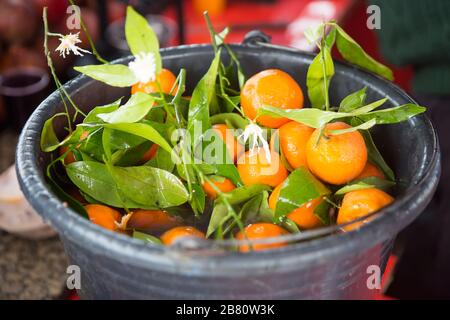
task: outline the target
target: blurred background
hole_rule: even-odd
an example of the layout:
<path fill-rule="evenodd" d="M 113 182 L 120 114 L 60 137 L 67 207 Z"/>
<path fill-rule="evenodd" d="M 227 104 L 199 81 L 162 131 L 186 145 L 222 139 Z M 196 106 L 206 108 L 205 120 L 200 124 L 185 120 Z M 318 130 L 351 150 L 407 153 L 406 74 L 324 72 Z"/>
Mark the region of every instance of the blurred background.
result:
<path fill-rule="evenodd" d="M 248 32 L 257 29 L 271 36 L 272 43 L 309 51 L 314 50 L 303 35 L 304 31 L 326 20 L 335 19 L 369 54 L 393 68 L 397 84 L 426 105 L 432 105 L 438 113 L 430 116 L 437 119 L 438 129 L 445 150 L 443 164 L 447 158 L 446 136 L 450 136 L 445 124 L 449 120 L 447 109 L 433 106 L 448 106 L 450 79 L 440 73 L 441 69 L 447 70 L 450 78 L 449 24 L 446 20 L 450 11 L 449 2 L 445 0 L 425 1 L 385 0 L 123 0 L 79 0 L 74 2 L 81 7 L 81 14 L 101 55 L 109 60 L 129 54 L 123 31 L 125 7 L 130 4 L 147 17 L 158 36 L 162 47 L 209 42 L 209 36 L 202 14 L 207 9 L 217 30 L 228 26 L 232 29 L 227 42 L 241 42 Z M 54 89 L 43 52 L 42 8 L 48 6 L 48 16 L 51 32 L 65 34 L 76 31 L 67 29 L 66 21 L 70 14 L 68 0 L 0 0 L 0 299 L 30 298 L 61 299 L 77 297 L 65 289 L 66 269 L 67 264 L 60 244 L 50 228 L 45 227 L 22 198 L 12 166 L 18 135 L 27 118 L 40 102 Z M 419 221 L 400 236 L 385 275 L 385 293 L 379 299 L 402 298 L 450 298 L 450 277 L 440 272 L 449 267 L 446 243 L 450 245 L 449 236 L 444 236 L 448 219 L 442 215 L 449 208 L 445 184 L 437 192 L 442 195 Z M 59 40 L 51 36 L 49 45 L 58 76 L 64 82 L 74 77 L 72 66 L 95 63 L 92 54 L 81 57 L 71 55 L 64 60 L 54 52 Z M 367 7 L 376 3 L 381 9 L 381 30 L 370 30 L 367 26 Z M 90 49 L 85 34 L 81 32 L 82 47 Z M 429 67 L 431 63 L 435 68 L 434 74 Z"/>

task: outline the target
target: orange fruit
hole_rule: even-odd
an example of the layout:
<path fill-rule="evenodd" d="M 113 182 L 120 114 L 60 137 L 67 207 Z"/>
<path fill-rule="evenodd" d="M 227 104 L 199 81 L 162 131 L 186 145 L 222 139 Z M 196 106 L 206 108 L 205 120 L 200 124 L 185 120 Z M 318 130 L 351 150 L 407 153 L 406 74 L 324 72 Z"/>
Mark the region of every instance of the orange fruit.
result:
<path fill-rule="evenodd" d="M 244 228 L 244 232 L 240 231 L 236 236 L 236 240 L 250 240 L 263 239 L 268 238 L 277 237 L 288 234 L 286 230 L 274 224 L 270 223 L 254 223 L 256 224 L 251 224 Z M 281 247 L 288 244 L 285 242 L 276 242 L 274 243 L 257 243 L 250 245 L 241 245 L 239 249 L 242 252 L 248 252 L 252 249 L 256 251 L 276 248 Z"/>
<path fill-rule="evenodd" d="M 224 142 L 227 148 L 229 154 L 231 158 L 235 161 L 236 161 L 239 156 L 241 155 L 244 150 L 244 147 L 237 140 L 234 136 L 231 130 L 224 124 L 216 124 L 212 126 L 212 128 L 216 133 Z"/>
<path fill-rule="evenodd" d="M 278 154 L 272 151 L 270 161 L 268 161 L 265 151 L 261 148 L 256 149 L 245 152 L 237 161 L 237 168 L 244 185 L 258 184 L 259 183 L 268 185 L 274 187 L 276 186 L 285 180 L 287 176 L 287 169 L 284 167 Z"/>
<path fill-rule="evenodd" d="M 158 144 L 154 143 L 149 149 L 143 156 L 141 160 L 143 163 L 147 162 L 154 158 L 158 149 Z"/>
<path fill-rule="evenodd" d="M 180 226 L 171 229 L 165 232 L 161 237 L 161 241 L 166 245 L 170 245 L 174 243 L 178 238 L 185 237 L 196 237 L 204 239 L 205 237 L 204 233 L 191 226 Z"/>
<path fill-rule="evenodd" d="M 231 191 L 236 188 L 235 187 L 235 186 L 229 179 L 225 178 L 219 177 L 221 179 L 214 179 L 214 177 L 213 177 L 209 179 L 211 180 L 211 181 L 221 192 L 226 193 Z M 203 184 L 203 188 L 206 194 L 210 197 L 214 199 L 217 197 L 217 193 L 209 183 L 205 181 Z"/>
<path fill-rule="evenodd" d="M 215 1 L 207 0 L 194 0 L 193 2 L 193 6 L 197 14 L 202 15 L 206 10 L 210 16 L 213 17 L 217 16 L 224 12 L 226 8 L 226 0 L 213 0 Z"/>
<path fill-rule="evenodd" d="M 361 173 L 356 179 L 361 179 L 369 177 L 376 177 L 381 179 L 385 179 L 385 176 L 381 170 L 373 164 L 368 161 L 366 164 L 366 165 Z"/>
<path fill-rule="evenodd" d="M 323 225 L 322 221 L 314 214 L 314 210 L 316 209 L 318 205 L 322 203 L 323 199 L 321 196 L 308 202 L 299 207 L 288 214 L 287 217 L 288 218 L 296 223 L 300 228 L 305 230 L 319 227 Z M 283 183 L 281 183 L 273 190 L 269 198 L 269 207 L 275 211 L 279 196 Z"/>
<path fill-rule="evenodd" d="M 126 226 L 127 229 L 135 229 L 142 230 L 149 233 L 156 233 L 161 232 L 180 225 L 181 221 L 178 217 L 170 215 L 170 214 L 164 211 L 158 210 L 137 210 L 132 212 L 127 221 Z"/>
<path fill-rule="evenodd" d="M 72 151 L 70 151 L 66 156 L 64 159 L 64 163 L 67 165 L 71 163 L 76 162 L 76 160 Z M 69 150 L 67 146 L 62 146 L 59 149 L 59 153 L 61 157 L 63 155 Z M 83 131 L 80 136 L 79 141 L 83 141 L 85 139 L 89 136 L 89 132 L 87 131 Z M 77 148 L 80 146 L 78 145 L 76 148 Z"/>
<path fill-rule="evenodd" d="M 322 136 L 316 145 L 316 143 L 320 130 L 316 129 L 308 141 L 306 151 L 307 164 L 312 173 L 327 183 L 338 185 L 346 183 L 354 179 L 360 175 L 366 165 L 367 159 L 367 150 L 364 139 L 361 134 L 357 131 L 336 135 L 329 135 L 330 130 L 339 130 L 351 127 L 344 122 L 334 122 L 326 125 Z"/>
<path fill-rule="evenodd" d="M 117 228 L 116 222 L 120 222 L 121 218 L 121 214 L 116 210 L 104 205 L 94 204 L 89 204 L 84 207 L 88 215 L 91 222 L 111 231 L 115 231 Z"/>
<path fill-rule="evenodd" d="M 295 169 L 303 166 L 307 166 L 306 155 L 306 147 L 309 140 L 315 129 L 294 121 L 290 121 L 282 126 L 278 130 L 278 135 L 274 135 L 272 139 L 279 139 L 279 145 L 282 152 L 291 167 Z"/>
<path fill-rule="evenodd" d="M 139 92 L 150 94 L 159 92 L 158 82 L 162 92 L 169 95 L 176 81 L 176 76 L 169 70 L 163 68 L 157 76 L 155 81 L 150 81 L 146 83 L 139 82 L 133 85 L 131 91 L 132 94 Z M 175 87 L 173 94 L 175 95 L 179 87 Z"/>
<path fill-rule="evenodd" d="M 259 108 L 265 104 L 283 109 L 298 109 L 303 107 L 304 97 L 301 88 L 291 76 L 285 72 L 277 69 L 269 69 L 258 73 L 247 80 L 242 89 L 241 94 L 241 104 L 244 114 L 249 118 L 255 120 Z M 261 125 L 272 128 L 277 128 L 289 121 L 289 119 L 283 118 L 276 118 L 268 116 L 259 116 L 256 121 Z"/>
<path fill-rule="evenodd" d="M 357 190 L 346 193 L 342 201 L 342 203 L 338 213 L 337 222 L 339 224 L 347 223 L 376 211 L 384 207 L 393 202 L 394 198 L 383 191 L 375 188 Z M 345 227 L 346 230 L 350 230 L 360 226 L 363 223 L 369 222 L 365 219 L 363 222 Z"/>

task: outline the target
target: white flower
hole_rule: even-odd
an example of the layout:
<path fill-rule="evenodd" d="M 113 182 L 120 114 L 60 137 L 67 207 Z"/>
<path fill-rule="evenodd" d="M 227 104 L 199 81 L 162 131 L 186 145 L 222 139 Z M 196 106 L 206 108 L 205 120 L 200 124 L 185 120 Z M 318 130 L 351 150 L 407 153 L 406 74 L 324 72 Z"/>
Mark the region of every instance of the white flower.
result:
<path fill-rule="evenodd" d="M 59 46 L 56 49 L 56 51 L 59 51 L 60 55 L 64 58 L 71 52 L 76 55 L 81 56 L 83 56 L 82 52 L 83 53 L 91 53 L 87 50 L 85 50 L 77 46 L 77 44 L 82 42 L 79 38 L 79 32 L 75 34 L 69 33 L 68 35 L 56 34 L 59 38 L 60 42 Z"/>
<path fill-rule="evenodd" d="M 128 66 L 134 74 L 138 81 L 142 83 L 146 83 L 150 81 L 156 81 L 156 61 L 154 53 L 146 53 L 142 52 L 135 56 L 135 60 L 130 62 Z"/>
<path fill-rule="evenodd" d="M 266 157 L 267 161 L 271 162 L 271 154 L 268 142 L 266 140 L 263 134 L 263 130 L 255 123 L 250 123 L 252 124 L 247 125 L 243 133 L 238 137 L 242 140 L 244 144 L 249 140 L 250 144 L 249 148 L 250 154 L 254 153 L 261 145 L 264 150 Z"/>

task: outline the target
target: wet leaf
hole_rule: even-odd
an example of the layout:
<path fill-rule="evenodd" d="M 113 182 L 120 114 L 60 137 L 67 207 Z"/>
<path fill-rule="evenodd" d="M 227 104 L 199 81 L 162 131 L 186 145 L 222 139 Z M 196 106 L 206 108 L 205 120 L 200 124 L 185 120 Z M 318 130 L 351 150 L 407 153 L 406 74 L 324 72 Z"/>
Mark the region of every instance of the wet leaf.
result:
<path fill-rule="evenodd" d="M 359 132 L 363 135 L 368 152 L 368 160 L 377 166 L 384 174 L 387 179 L 391 181 L 395 181 L 395 176 L 392 170 L 385 161 L 383 157 L 376 146 L 369 131 L 364 130 Z M 351 120 L 352 125 L 356 126 L 363 122 L 356 117 Z"/>
<path fill-rule="evenodd" d="M 204 212 L 205 209 L 206 197 L 205 193 L 203 189 L 200 185 L 196 184 L 192 184 L 191 186 L 192 188 L 192 192 L 191 199 L 190 203 L 195 215 L 197 216 Z"/>
<path fill-rule="evenodd" d="M 79 141 L 81 133 L 81 130 L 75 130 L 72 134 L 62 141 L 59 140 L 55 132 L 53 123 L 56 118 L 62 116 L 66 117 L 66 113 L 58 113 L 53 116 L 45 121 L 43 128 L 41 132 L 40 143 L 41 150 L 45 152 L 51 152 L 57 149 L 61 146 L 67 143 Z"/>
<path fill-rule="evenodd" d="M 367 177 L 365 178 L 356 180 L 351 182 L 345 186 L 336 191 L 334 195 L 343 195 L 346 193 L 353 191 L 371 188 L 376 188 L 385 191 L 389 191 L 397 183 L 376 177 Z"/>
<path fill-rule="evenodd" d="M 309 201 L 325 195 L 330 194 L 330 190 L 316 178 L 304 167 L 300 167 L 292 172 L 284 182 L 279 194 L 275 212 L 275 219 L 278 220 L 279 218 L 288 214 L 302 205 Z"/>
<path fill-rule="evenodd" d="M 206 237 L 208 237 L 214 233 L 218 227 L 222 225 L 230 218 L 228 209 L 226 205 L 221 202 L 216 202 L 213 209 L 209 223 L 206 234 Z"/>
<path fill-rule="evenodd" d="M 362 89 L 351 94 L 344 98 L 341 102 L 339 108 L 339 112 L 350 112 L 363 106 L 365 102 L 367 94 L 366 93 L 367 87 L 363 87 Z"/>
<path fill-rule="evenodd" d="M 377 124 L 375 119 L 372 119 L 359 125 L 344 129 L 334 130 L 332 130 L 328 131 L 328 134 L 333 135 L 337 135 L 354 132 L 360 130 L 367 130 L 371 128 Z"/>
<path fill-rule="evenodd" d="M 230 192 L 225 195 L 227 199 L 231 205 L 239 204 L 248 200 L 254 196 L 261 193 L 261 192 L 268 191 L 271 189 L 269 186 L 261 184 L 252 184 L 254 185 L 241 186 L 243 187 L 236 188 Z"/>
<path fill-rule="evenodd" d="M 194 143 L 196 138 L 194 132 L 194 126 L 202 126 L 202 132 L 211 128 L 209 107 L 215 92 L 216 82 L 220 60 L 220 51 L 214 58 L 208 71 L 198 83 L 193 92 L 189 107 L 187 128 L 193 142 Z"/>
<path fill-rule="evenodd" d="M 337 48 L 345 60 L 358 66 L 381 76 L 389 80 L 393 81 L 393 73 L 389 68 L 382 64 L 378 62 L 368 55 L 356 41 L 351 38 L 341 27 L 336 24 L 332 25 L 336 28 L 337 32 L 336 42 Z"/>
<path fill-rule="evenodd" d="M 145 123 L 117 123 L 115 124 L 103 124 L 104 127 L 120 131 L 129 133 L 136 136 L 144 138 L 157 144 L 169 153 L 173 150 L 169 143 L 165 140 L 157 130 L 150 125 Z"/>
<path fill-rule="evenodd" d="M 334 74 L 334 64 L 331 55 L 330 49 L 326 46 L 322 48 L 322 52 L 317 55 L 313 60 L 311 64 L 308 69 L 307 74 L 306 82 L 308 90 L 308 95 L 312 108 L 325 109 L 326 101 L 326 96 L 328 96 L 328 90 L 330 83 L 331 79 Z"/>
<path fill-rule="evenodd" d="M 161 245 L 162 243 L 162 241 L 158 238 L 149 234 L 134 230 L 132 236 L 136 239 L 142 240 L 149 243 Z"/>
<path fill-rule="evenodd" d="M 154 100 L 151 96 L 140 92 L 136 92 L 138 93 L 133 94 L 126 104 L 125 104 L 116 110 L 108 113 L 97 114 L 97 117 L 107 123 L 132 123 L 137 122 L 143 119 L 149 112 L 152 107 Z"/>
<path fill-rule="evenodd" d="M 120 106 L 122 99 L 123 98 L 120 98 L 112 103 L 103 106 L 99 106 L 92 109 L 87 115 L 83 121 L 83 123 L 94 123 L 102 121 L 98 116 L 100 114 L 106 114 L 114 111 L 118 109 Z"/>
<path fill-rule="evenodd" d="M 189 196 L 187 191 L 181 181 L 174 175 L 164 170 L 147 166 L 131 167 L 124 168 L 120 167 L 112 167 L 108 169 L 106 165 L 97 162 L 83 161 L 79 161 L 66 166 L 67 174 L 71 180 L 80 190 L 99 202 L 116 207 L 120 207 L 148 209 L 166 208 L 180 205 L 186 202 Z"/>
<path fill-rule="evenodd" d="M 156 73 L 159 73 L 162 67 L 161 57 L 159 51 L 159 42 L 155 33 L 148 23 L 147 19 L 138 13 L 130 6 L 128 6 L 125 24 L 125 34 L 128 45 L 132 54 L 136 56 L 141 53 L 153 53 L 155 58 L 156 68 Z"/>
<path fill-rule="evenodd" d="M 427 108 L 410 103 L 396 107 L 380 110 L 362 114 L 358 116 L 360 120 L 367 121 L 375 119 L 377 124 L 392 124 L 401 122 L 409 119 L 417 115 L 425 112 Z"/>
<path fill-rule="evenodd" d="M 105 64 L 101 65 L 91 65 L 74 67 L 75 70 L 83 74 L 96 80 L 107 84 L 114 87 L 129 87 L 138 82 L 138 81 L 133 72 L 127 66 L 118 64 Z"/>

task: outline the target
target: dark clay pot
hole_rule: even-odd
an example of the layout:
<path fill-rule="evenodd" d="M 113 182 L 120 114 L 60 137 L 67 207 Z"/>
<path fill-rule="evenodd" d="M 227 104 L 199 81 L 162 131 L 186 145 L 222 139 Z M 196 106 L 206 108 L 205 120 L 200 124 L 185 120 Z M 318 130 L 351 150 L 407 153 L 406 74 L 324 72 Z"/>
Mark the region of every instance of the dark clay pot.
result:
<path fill-rule="evenodd" d="M 373 134 L 377 145 L 395 172 L 398 180 L 395 202 L 374 215 L 371 222 L 354 231 L 343 233 L 329 231 L 330 235 L 318 238 L 312 233 L 306 232 L 301 235 L 303 241 L 279 249 L 243 254 L 216 249 L 187 250 L 151 245 L 98 227 L 65 206 L 49 189 L 44 172 L 50 157 L 39 149 L 40 133 L 46 119 L 63 110 L 59 95 L 54 92 L 33 114 L 22 132 L 17 152 L 17 166 L 20 183 L 27 198 L 38 213 L 58 231 L 71 263 L 81 267 L 81 297 L 91 299 L 147 299 L 151 298 L 212 299 L 246 299 L 309 298 L 344 299 L 373 297 L 379 291 L 367 287 L 368 267 L 375 264 L 383 270 L 393 242 L 397 234 L 420 214 L 431 198 L 439 178 L 440 168 L 439 146 L 434 129 L 426 116 L 421 115 L 400 124 L 375 127 Z M 279 68 L 291 74 L 306 92 L 305 80 L 307 68 L 313 55 L 249 40 L 245 45 L 232 45 L 248 77 L 266 68 Z M 378 77 L 346 64 L 336 63 L 336 74 L 331 86 L 331 102 L 336 105 L 347 94 L 367 86 L 368 101 L 389 97 L 388 107 L 413 102 L 411 98 L 396 86 Z M 187 68 L 188 90 L 191 90 L 208 68 L 213 56 L 211 47 L 206 45 L 192 45 L 161 50 L 165 67 L 177 73 L 181 67 Z M 87 111 L 95 106 L 105 104 L 129 93 L 129 89 L 112 88 L 81 75 L 66 85 L 78 106 Z M 58 133 L 63 136 L 63 122 Z M 128 62 L 127 58 L 118 62 Z"/>

